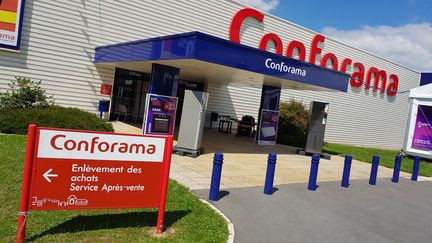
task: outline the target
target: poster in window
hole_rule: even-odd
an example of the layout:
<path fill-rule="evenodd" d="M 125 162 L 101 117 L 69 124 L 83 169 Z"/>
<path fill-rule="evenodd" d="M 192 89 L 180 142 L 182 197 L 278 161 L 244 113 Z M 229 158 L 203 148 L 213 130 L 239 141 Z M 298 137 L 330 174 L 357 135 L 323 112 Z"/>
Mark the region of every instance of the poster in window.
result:
<path fill-rule="evenodd" d="M 269 110 L 263 109 L 261 113 L 260 128 L 259 126 L 258 133 L 258 144 L 261 145 L 275 145 L 277 140 L 277 133 L 279 116 L 279 112 L 274 110 Z"/>
<path fill-rule="evenodd" d="M 432 150 L 432 130 L 431 126 L 432 112 L 432 106 L 422 105 L 418 105 L 418 107 L 415 126 L 413 135 L 412 144 L 412 148 L 419 149 L 428 150 Z"/>
<path fill-rule="evenodd" d="M 21 31 L 22 27 L 24 4 L 25 0 L 0 0 L 0 48 L 12 49 L 16 50 L 20 48 Z"/>

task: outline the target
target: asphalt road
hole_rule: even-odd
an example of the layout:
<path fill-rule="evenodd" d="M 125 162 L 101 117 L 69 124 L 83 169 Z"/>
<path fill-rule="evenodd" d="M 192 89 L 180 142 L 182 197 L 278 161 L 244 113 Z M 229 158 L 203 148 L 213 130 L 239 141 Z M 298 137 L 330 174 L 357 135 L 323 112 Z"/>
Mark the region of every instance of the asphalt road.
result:
<path fill-rule="evenodd" d="M 415 182 L 401 178 L 398 184 L 393 183 L 388 179 L 379 179 L 376 186 L 370 186 L 366 180 L 351 181 L 350 187 L 346 189 L 340 187 L 340 182 L 327 182 L 319 183 L 319 188 L 315 191 L 307 191 L 307 184 L 294 184 L 277 186 L 278 190 L 271 196 L 264 195 L 262 187 L 230 189 L 222 193 L 223 197 L 213 203 L 218 208 L 234 223 L 235 233 L 235 242 L 344 242 L 432 242 L 432 182 Z M 195 194 L 204 199 L 208 198 L 208 190 L 195 190 Z"/>

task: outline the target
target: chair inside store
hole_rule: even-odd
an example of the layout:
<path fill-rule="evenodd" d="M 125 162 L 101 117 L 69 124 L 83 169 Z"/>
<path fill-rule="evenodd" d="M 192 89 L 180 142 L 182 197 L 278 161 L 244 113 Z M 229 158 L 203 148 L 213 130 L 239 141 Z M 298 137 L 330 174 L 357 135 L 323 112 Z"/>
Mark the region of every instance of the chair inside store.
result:
<path fill-rule="evenodd" d="M 236 135 L 238 136 L 242 135 L 243 136 L 252 136 L 252 135 L 255 131 L 255 118 L 249 115 L 244 115 L 240 121 L 238 121 L 237 131 Z"/>
<path fill-rule="evenodd" d="M 119 104 L 118 107 L 117 111 L 115 112 L 117 115 L 117 121 L 119 120 L 120 116 L 123 116 L 123 121 L 126 121 L 128 116 L 129 114 L 130 116 L 130 113 L 127 107 L 125 106 L 127 105 Z"/>

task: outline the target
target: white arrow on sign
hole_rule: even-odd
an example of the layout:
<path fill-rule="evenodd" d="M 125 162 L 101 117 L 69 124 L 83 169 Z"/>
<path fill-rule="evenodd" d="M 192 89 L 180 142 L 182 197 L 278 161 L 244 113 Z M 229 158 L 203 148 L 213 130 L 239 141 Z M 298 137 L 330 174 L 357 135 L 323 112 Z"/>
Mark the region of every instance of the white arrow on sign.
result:
<path fill-rule="evenodd" d="M 58 177 L 58 174 L 50 174 L 51 171 L 52 173 L 52 168 L 51 168 L 43 174 L 43 176 L 48 182 L 52 182 L 51 181 L 50 177 Z"/>

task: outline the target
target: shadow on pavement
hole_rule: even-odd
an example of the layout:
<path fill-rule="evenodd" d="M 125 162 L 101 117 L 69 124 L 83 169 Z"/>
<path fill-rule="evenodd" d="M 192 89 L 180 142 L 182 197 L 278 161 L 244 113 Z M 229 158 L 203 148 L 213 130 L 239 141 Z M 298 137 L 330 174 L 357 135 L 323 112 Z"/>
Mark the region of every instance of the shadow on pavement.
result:
<path fill-rule="evenodd" d="M 219 200 L 226 196 L 230 194 L 230 192 L 225 190 L 221 190 L 220 192 L 219 190 L 218 199 Z"/>

